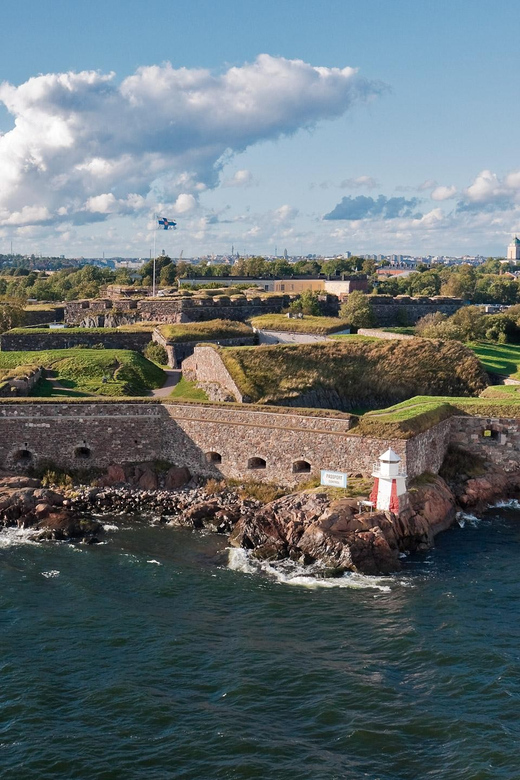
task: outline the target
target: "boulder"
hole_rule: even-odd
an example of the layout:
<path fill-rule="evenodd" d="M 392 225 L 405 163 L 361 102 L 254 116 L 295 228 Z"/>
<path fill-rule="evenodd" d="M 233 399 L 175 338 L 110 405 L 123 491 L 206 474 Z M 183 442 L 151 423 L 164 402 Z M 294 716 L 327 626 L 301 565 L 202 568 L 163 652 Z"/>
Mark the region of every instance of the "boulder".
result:
<path fill-rule="evenodd" d="M 186 467 L 182 467 L 172 466 L 167 472 L 165 476 L 165 489 L 172 490 L 180 488 L 187 484 L 191 480 L 191 475 L 189 471 Z"/>

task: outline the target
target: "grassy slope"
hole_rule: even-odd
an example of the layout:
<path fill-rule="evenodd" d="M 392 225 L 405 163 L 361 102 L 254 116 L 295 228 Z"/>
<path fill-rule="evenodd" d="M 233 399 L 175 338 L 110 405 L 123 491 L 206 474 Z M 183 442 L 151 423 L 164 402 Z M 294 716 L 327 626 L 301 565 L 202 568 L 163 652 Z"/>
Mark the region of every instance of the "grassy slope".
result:
<path fill-rule="evenodd" d="M 468 345 L 480 359 L 486 370 L 492 373 L 507 375 L 520 379 L 520 345 L 506 344 L 500 344 L 481 342 L 468 343 Z"/>
<path fill-rule="evenodd" d="M 216 319 L 207 321 L 169 325 L 160 325 L 159 329 L 163 336 L 171 342 L 176 343 L 194 341 L 231 339 L 249 337 L 253 335 L 251 328 L 243 323 L 229 320 Z"/>
<path fill-rule="evenodd" d="M 185 377 L 182 377 L 170 395 L 170 398 L 195 401 L 208 401 L 208 397 L 204 390 L 198 387 L 195 382 L 188 381 Z"/>
<path fill-rule="evenodd" d="M 381 438 L 392 436 L 400 438 L 408 438 L 427 429 L 453 415 L 460 414 L 478 415 L 488 417 L 520 418 L 520 393 L 514 393 L 515 388 L 500 388 L 504 393 L 494 392 L 499 389 L 489 387 L 481 397 L 456 397 L 442 396 L 438 397 L 418 396 L 383 410 L 369 412 L 360 418 L 354 433 Z"/>
<path fill-rule="evenodd" d="M 92 335 L 101 335 L 114 334 L 120 332 L 152 332 L 156 326 L 152 323 L 139 323 L 112 328 L 90 328 L 74 327 L 62 328 L 34 327 L 24 327 L 14 328 L 6 332 L 10 335 L 51 334 L 61 336 L 65 338 L 69 335 L 78 333 Z"/>
<path fill-rule="evenodd" d="M 165 380 L 165 374 L 159 367 L 144 358 L 141 354 L 127 350 L 70 349 L 32 352 L 0 352 L 0 369 L 6 369 L 33 364 L 42 365 L 51 370 L 59 382 L 77 391 L 91 395 L 123 396 L 128 395 L 146 395 L 150 389 L 162 386 Z M 41 387 L 40 391 L 45 395 L 49 394 L 48 384 Z M 39 392 L 38 386 L 33 391 L 33 396 Z M 103 383 L 103 376 L 108 377 L 108 381 Z"/>
<path fill-rule="evenodd" d="M 343 408 L 372 407 L 398 402 L 415 395 L 476 395 L 486 387 L 486 377 L 475 355 L 458 342 L 440 342 L 427 339 L 416 339 L 407 341 L 352 338 L 348 340 L 300 345 L 282 345 L 251 348 L 224 348 L 219 353 L 240 389 L 254 401 L 264 403 L 282 403 L 287 399 L 293 399 L 310 390 L 323 389 L 335 392 L 344 400 Z"/>
<path fill-rule="evenodd" d="M 287 332 L 306 333 L 310 333 L 320 335 L 326 335 L 332 332 L 345 329 L 348 325 L 343 321 L 336 317 L 332 317 L 312 316 L 306 315 L 301 319 L 288 318 L 285 314 L 266 314 L 254 317 L 250 321 L 252 326 L 258 329 L 275 330 Z"/>

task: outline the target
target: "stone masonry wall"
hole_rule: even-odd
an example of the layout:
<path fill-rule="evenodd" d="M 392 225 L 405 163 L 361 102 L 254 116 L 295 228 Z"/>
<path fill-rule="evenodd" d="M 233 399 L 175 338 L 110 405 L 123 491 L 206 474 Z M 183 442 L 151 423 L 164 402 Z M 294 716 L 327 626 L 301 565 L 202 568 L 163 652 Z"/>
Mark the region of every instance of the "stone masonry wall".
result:
<path fill-rule="evenodd" d="M 422 297 L 396 296 L 396 297 L 374 295 L 370 296 L 371 307 L 376 319 L 377 325 L 383 327 L 401 325 L 413 325 L 424 316 L 438 311 L 448 316 L 453 314 L 464 305 L 463 299 L 437 296 L 432 298 Z"/>
<path fill-rule="evenodd" d="M 169 342 L 157 329 L 153 331 L 152 340 L 158 343 L 165 348 L 168 355 L 168 366 L 172 368 L 180 368 L 183 361 L 192 355 L 197 344 L 201 342 L 201 339 L 189 342 Z M 244 337 L 232 339 L 221 339 L 217 341 L 210 341 L 207 343 L 212 343 L 224 346 L 253 346 L 256 342 L 256 338 L 253 334 L 251 337 Z"/>
<path fill-rule="evenodd" d="M 452 443 L 483 457 L 491 461 L 507 471 L 517 471 L 520 467 L 520 420 L 516 419 L 473 417 L 453 417 L 452 421 L 451 438 Z"/>
<path fill-rule="evenodd" d="M 36 351 L 71 348 L 79 346 L 90 347 L 101 344 L 107 349 L 125 349 L 137 351 L 142 351 L 152 338 L 151 332 L 129 331 L 121 331 L 116 333 L 95 331 L 90 333 L 88 329 L 81 333 L 71 332 L 67 329 L 50 329 L 44 333 L 32 332 L 24 334 L 12 334 L 8 332 L 0 335 L 0 351 Z"/>
<path fill-rule="evenodd" d="M 205 321 L 215 319 L 224 319 L 242 321 L 254 316 L 269 313 L 278 313 L 290 303 L 291 295 L 278 295 L 266 298 L 256 297 L 247 298 L 243 296 L 231 297 L 203 297 L 166 299 L 158 298 L 144 298 L 134 302 L 140 320 L 161 323 L 173 324 L 179 322 Z M 67 324 L 77 324 L 87 316 L 103 313 L 118 309 L 125 310 L 129 308 L 129 300 L 118 300 L 101 299 L 97 300 L 84 300 L 67 303 L 64 318 Z"/>
<path fill-rule="evenodd" d="M 437 472 L 449 443 L 454 442 L 485 456 L 509 470 L 518 470 L 520 458 L 520 420 L 454 417 L 409 440 L 365 438 L 349 431 L 350 418 L 309 415 L 296 411 L 288 412 L 206 405 L 145 402 L 75 402 L 13 401 L 0 401 L 0 467 L 21 468 L 46 462 L 65 468 L 106 467 L 112 463 L 136 463 L 162 459 L 178 465 L 186 465 L 194 475 L 270 481 L 290 485 L 318 474 L 321 468 L 370 475 L 379 456 L 390 446 L 399 454 L 410 478 L 426 471 Z M 295 471 L 303 462 L 309 466 L 306 471 Z"/>
<path fill-rule="evenodd" d="M 226 399 L 241 402 L 248 400 L 241 392 L 229 373 L 218 351 L 212 347 L 207 346 L 196 346 L 192 356 L 183 361 L 182 366 L 183 375 L 190 381 L 194 381 L 207 392 L 210 398 L 222 400 L 222 391 L 230 398 Z"/>

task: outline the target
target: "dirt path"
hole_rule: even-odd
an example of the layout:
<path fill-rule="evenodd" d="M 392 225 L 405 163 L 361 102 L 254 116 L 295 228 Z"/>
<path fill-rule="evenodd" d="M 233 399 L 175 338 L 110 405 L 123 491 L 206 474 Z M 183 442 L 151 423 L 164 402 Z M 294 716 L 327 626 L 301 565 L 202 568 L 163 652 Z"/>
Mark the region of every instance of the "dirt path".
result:
<path fill-rule="evenodd" d="M 151 391 L 150 395 L 156 398 L 160 398 L 169 396 L 175 386 L 179 381 L 182 375 L 181 370 L 173 369 L 164 369 L 167 376 L 165 384 L 160 388 L 155 389 Z"/>

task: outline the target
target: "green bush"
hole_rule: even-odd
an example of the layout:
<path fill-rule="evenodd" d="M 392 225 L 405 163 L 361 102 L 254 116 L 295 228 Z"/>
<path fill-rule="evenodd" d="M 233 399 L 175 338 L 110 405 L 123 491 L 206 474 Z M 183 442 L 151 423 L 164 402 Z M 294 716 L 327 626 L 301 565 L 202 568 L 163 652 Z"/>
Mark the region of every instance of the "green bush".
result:
<path fill-rule="evenodd" d="M 144 350 L 144 356 L 149 360 L 155 363 L 166 366 L 168 365 L 168 354 L 165 348 L 161 344 L 151 341 L 147 345 Z"/>

